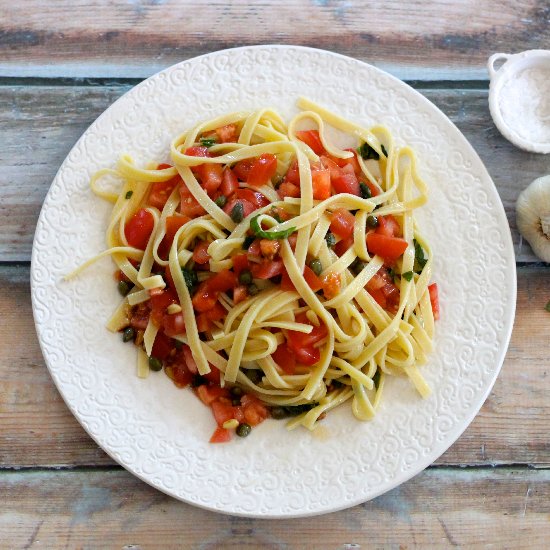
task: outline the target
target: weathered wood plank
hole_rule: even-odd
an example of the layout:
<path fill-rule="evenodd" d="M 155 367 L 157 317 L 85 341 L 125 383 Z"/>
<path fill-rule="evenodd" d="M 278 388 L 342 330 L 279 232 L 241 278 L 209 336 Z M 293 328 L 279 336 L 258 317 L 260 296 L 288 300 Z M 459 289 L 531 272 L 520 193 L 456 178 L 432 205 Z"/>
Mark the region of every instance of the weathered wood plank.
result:
<path fill-rule="evenodd" d="M 128 90 L 129 85 L 92 87 L 78 86 L 25 87 L 21 86 L 0 87 L 0 131 L 3 137 L 3 146 L 0 150 L 0 164 L 3 168 L 0 174 L 0 261 L 29 261 L 34 229 L 43 198 L 59 166 L 74 143 L 91 122 L 118 97 Z M 421 92 L 442 109 L 459 127 L 477 150 L 495 181 L 511 223 L 518 261 L 531 261 L 535 259 L 527 245 L 519 248 L 519 237 L 515 227 L 514 205 L 518 194 L 532 179 L 548 172 L 548 161 L 544 155 L 529 154 L 516 148 L 503 138 L 495 127 L 490 117 L 486 90 L 472 90 L 424 89 L 420 88 Z"/>
<path fill-rule="evenodd" d="M 450 547 L 543 548 L 550 540 L 550 472 L 546 470 L 518 470 L 505 468 L 461 471 L 445 469 L 427 470 L 402 486 L 365 504 L 344 511 L 312 518 L 277 521 L 240 518 L 213 513 L 179 502 L 153 489 L 125 471 L 0 473 L 0 494 L 6 495 L 0 515 L 0 540 L 10 548 L 104 548 L 107 540 L 109 548 L 155 548 L 161 540 L 164 548 L 239 549 L 246 548 L 287 549 L 333 548 L 337 549 Z"/>
<path fill-rule="evenodd" d="M 113 463 L 86 434 L 69 412 L 56 390 L 45 367 L 34 333 L 30 304 L 27 266 L 9 267 L 0 267 L 0 287 L 6 290 L 0 294 L 0 309 L 3 313 L 3 321 L 0 327 L 0 341 L 11 344 L 0 347 L 0 467 L 105 465 Z M 548 375 L 548 336 L 550 328 L 550 314 L 543 309 L 550 296 L 550 269 L 536 268 L 520 268 L 518 272 L 518 301 L 516 322 L 510 347 L 501 373 L 489 398 L 472 424 L 462 436 L 436 463 L 442 465 L 456 464 L 465 465 L 527 463 L 540 466 L 550 464 L 550 438 L 548 430 L 550 379 Z"/>
<path fill-rule="evenodd" d="M 374 63 L 404 79 L 486 78 L 485 62 L 489 55 L 504 48 L 515 52 L 528 49 L 550 47 L 547 3 L 536 0 L 506 1 L 488 0 L 480 10 L 477 0 L 454 2 L 446 0 L 381 3 L 366 3 L 357 1 L 297 0 L 257 3 L 239 0 L 228 3 L 218 0 L 189 3 L 176 1 L 48 2 L 37 0 L 16 3 L 1 0 L 0 11 L 3 15 L 0 26 L 0 76 L 55 76 L 144 77 L 181 60 L 228 47 L 258 44 L 296 44 L 328 49 Z"/>

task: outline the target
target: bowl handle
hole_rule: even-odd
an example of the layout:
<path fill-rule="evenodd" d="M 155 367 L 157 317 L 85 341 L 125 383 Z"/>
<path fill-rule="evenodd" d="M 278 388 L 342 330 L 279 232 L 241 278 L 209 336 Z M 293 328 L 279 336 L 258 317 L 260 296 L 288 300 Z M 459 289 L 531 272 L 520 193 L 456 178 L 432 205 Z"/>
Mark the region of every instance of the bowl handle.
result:
<path fill-rule="evenodd" d="M 496 53 L 489 57 L 487 64 L 488 69 L 490 77 L 493 78 L 502 66 L 497 69 L 496 70 L 494 66 L 496 62 L 501 60 L 505 62 L 512 56 L 504 53 Z"/>

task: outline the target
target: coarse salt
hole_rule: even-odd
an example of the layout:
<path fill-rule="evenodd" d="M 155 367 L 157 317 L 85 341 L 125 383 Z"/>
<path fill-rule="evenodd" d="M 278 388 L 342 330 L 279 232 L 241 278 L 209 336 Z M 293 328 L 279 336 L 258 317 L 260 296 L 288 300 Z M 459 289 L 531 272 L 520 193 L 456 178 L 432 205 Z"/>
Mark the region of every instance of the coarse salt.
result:
<path fill-rule="evenodd" d="M 550 143 L 550 67 L 540 66 L 533 66 L 526 69 L 509 78 L 502 86 L 499 101 L 499 105 L 502 116 L 509 128 L 517 134 L 521 139 L 539 143 Z"/>

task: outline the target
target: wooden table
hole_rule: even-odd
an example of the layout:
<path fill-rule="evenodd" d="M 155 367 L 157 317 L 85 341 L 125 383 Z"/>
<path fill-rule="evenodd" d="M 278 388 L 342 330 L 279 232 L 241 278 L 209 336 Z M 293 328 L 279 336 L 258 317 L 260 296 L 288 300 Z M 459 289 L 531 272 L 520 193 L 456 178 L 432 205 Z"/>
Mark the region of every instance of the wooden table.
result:
<path fill-rule="evenodd" d="M 515 228 L 514 205 L 518 194 L 534 178 L 550 172 L 550 157 L 522 152 L 506 141 L 495 128 L 488 111 L 485 59 L 496 51 L 514 52 L 534 48 L 550 48 L 550 9 L 546 1 L 489 0 L 363 3 L 357 0 L 230 1 L 212 0 L 185 6 L 185 2 L 154 0 L 110 1 L 0 0 L 0 270 L 2 319 L 0 329 L 0 548 L 17 548 L 323 548 L 491 546 L 513 548 L 550 546 L 550 314 L 543 309 L 550 296 L 550 266 L 537 261 Z M 505 363 L 490 397 L 463 436 L 430 468 L 391 492 L 355 508 L 307 520 L 272 521 L 244 519 L 202 511 L 163 495 L 120 468 L 90 439 L 69 412 L 50 379 L 35 337 L 29 293 L 29 264 L 34 227 L 44 196 L 62 160 L 88 125 L 119 96 L 147 76 L 178 61 L 222 48 L 257 43 L 296 43 L 333 50 L 372 63 L 409 82 L 444 111 L 472 143 L 494 179 L 509 218 L 517 253 L 518 301 L 515 326 Z"/>

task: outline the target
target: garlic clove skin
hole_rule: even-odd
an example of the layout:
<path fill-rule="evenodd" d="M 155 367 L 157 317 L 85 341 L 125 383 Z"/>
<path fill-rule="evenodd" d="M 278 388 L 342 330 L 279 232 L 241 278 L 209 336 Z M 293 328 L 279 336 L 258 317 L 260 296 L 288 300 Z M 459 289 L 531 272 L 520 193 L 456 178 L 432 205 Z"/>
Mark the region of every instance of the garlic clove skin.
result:
<path fill-rule="evenodd" d="M 535 254 L 543 261 L 550 263 L 550 175 L 534 179 L 533 181 L 519 196 L 516 203 L 516 218 L 517 226 L 521 234 L 529 243 Z"/>

